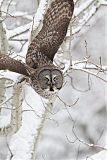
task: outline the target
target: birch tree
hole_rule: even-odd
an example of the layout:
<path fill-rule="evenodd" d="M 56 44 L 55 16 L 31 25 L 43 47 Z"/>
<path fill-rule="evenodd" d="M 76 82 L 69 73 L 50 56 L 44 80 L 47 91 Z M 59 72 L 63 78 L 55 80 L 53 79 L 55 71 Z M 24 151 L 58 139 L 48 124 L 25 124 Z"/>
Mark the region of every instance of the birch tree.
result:
<path fill-rule="evenodd" d="M 75 106 L 79 99 L 75 99 L 74 103 L 70 104 L 65 103 L 60 97 L 59 94 L 55 99 L 47 100 L 43 99 L 33 91 L 33 89 L 26 83 L 17 83 L 20 78 L 20 74 L 15 74 L 8 71 L 0 71 L 0 132 L 0 136 L 5 137 L 8 150 L 7 159 L 18 160 L 18 159 L 25 160 L 37 159 L 37 153 L 40 142 L 41 135 L 45 126 L 47 119 L 54 121 L 50 116 L 52 113 L 54 105 L 58 98 L 66 107 L 70 107 Z M 80 0 L 75 0 L 75 9 L 73 19 L 70 24 L 65 40 L 61 46 L 55 59 L 56 64 L 62 67 L 65 77 L 70 77 L 72 70 L 80 71 L 85 73 L 85 74 L 93 76 L 97 78 L 102 82 L 107 83 L 106 76 L 107 70 L 107 66 L 102 64 L 102 60 L 100 57 L 100 63 L 98 64 L 91 62 L 90 58 L 87 53 L 87 42 L 85 42 L 86 48 L 86 55 L 83 60 L 74 61 L 72 57 L 72 43 L 77 35 L 81 36 L 81 30 L 87 23 L 96 13 L 96 12 L 102 5 L 106 6 L 107 2 L 104 0 L 86 0 L 88 1 Z M 0 9 L 0 52 L 5 54 L 9 54 L 13 57 L 23 61 L 25 60 L 25 54 L 27 50 L 28 45 L 41 29 L 44 15 L 51 1 L 41 0 L 39 3 L 38 9 L 33 15 L 27 14 L 22 12 L 18 13 L 14 16 L 9 13 L 9 8 L 4 16 L 2 9 L 3 1 L 0 4 L 1 8 Z M 28 20 L 30 22 L 20 26 L 11 30 L 5 29 L 4 23 L 8 16 L 15 18 L 22 17 Z M 74 135 L 77 140 L 81 143 L 86 145 L 89 147 L 103 150 L 107 150 L 105 147 L 98 145 L 87 143 L 81 140 L 76 134 L 74 130 L 73 131 Z M 20 49 L 18 49 L 19 53 L 17 54 L 16 52 L 12 53 L 9 50 L 11 49 L 7 46 L 13 46 L 17 48 L 17 44 Z M 9 1 L 7 9 L 11 5 L 12 1 Z M 73 129 L 75 128 L 75 122 L 73 119 Z M 103 76 L 98 73 L 105 73 L 105 76 Z M 68 142 L 72 143 L 70 139 L 67 137 Z M 89 157 L 86 158 L 89 159 Z"/>

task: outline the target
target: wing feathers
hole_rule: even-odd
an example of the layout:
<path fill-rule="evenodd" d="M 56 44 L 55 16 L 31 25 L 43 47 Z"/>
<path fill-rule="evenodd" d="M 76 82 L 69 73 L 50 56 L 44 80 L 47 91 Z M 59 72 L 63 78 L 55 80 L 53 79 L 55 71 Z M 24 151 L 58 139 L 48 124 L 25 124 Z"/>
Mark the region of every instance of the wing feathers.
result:
<path fill-rule="evenodd" d="M 38 34 L 34 39 L 30 45 L 28 49 L 27 55 L 26 58 L 26 63 L 32 67 L 33 67 L 33 61 L 31 65 L 29 58 L 32 59 L 32 56 L 34 55 L 34 51 L 36 55 L 37 53 L 38 55 L 38 51 L 43 55 L 47 56 L 48 59 L 52 61 L 53 61 L 54 56 L 57 51 L 62 43 L 66 35 L 69 24 L 72 17 L 73 12 L 74 8 L 74 5 L 73 0 L 54 0 L 51 5 L 49 9 L 47 9 L 47 11 L 44 17 L 43 24 L 43 26 L 41 30 Z M 36 60 L 35 59 L 35 63 L 36 65 Z M 38 61 L 37 61 L 38 64 L 40 62 Z M 39 66 L 34 66 L 37 67 Z"/>
<path fill-rule="evenodd" d="M 27 71 L 26 65 L 17 60 L 14 59 L 9 57 L 10 56 L 6 55 L 0 53 L 0 70 L 6 70 L 6 69 L 11 71 L 14 72 L 28 76 L 29 76 L 28 72 Z"/>

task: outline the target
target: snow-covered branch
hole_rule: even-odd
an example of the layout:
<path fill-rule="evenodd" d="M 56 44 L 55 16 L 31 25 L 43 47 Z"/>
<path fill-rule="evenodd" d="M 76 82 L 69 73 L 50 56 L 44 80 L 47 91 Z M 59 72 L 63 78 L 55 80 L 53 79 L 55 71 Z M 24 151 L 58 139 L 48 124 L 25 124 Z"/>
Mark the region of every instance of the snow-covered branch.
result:
<path fill-rule="evenodd" d="M 73 69 L 74 70 L 81 71 L 93 76 L 94 76 L 99 79 L 106 83 L 107 83 L 106 76 L 105 76 L 107 73 L 107 66 L 104 66 L 92 63 L 93 62 L 88 62 L 88 60 L 86 59 L 82 61 L 73 61 L 73 66 L 72 64 L 71 71 Z M 101 73 L 103 73 L 103 76 L 98 75 Z M 70 72 L 70 69 L 69 70 Z"/>
<path fill-rule="evenodd" d="M 9 111 L 10 114 L 6 115 L 7 116 L 0 115 L 0 135 L 5 136 L 12 135 L 10 143 L 8 145 L 12 156 L 12 160 L 20 159 L 23 160 L 31 160 L 31 159 L 35 160 L 37 157 L 37 150 L 40 143 L 40 137 L 41 137 L 46 120 L 49 119 L 49 114 L 53 115 L 52 114 L 53 105 L 55 101 L 51 99 L 47 100 L 41 99 L 33 90 L 30 86 L 22 84 L 17 85 L 16 83 L 19 76 L 9 72 L 0 72 L 0 105 L 1 111 L 3 110 Z M 75 5 L 74 17 L 71 23 L 71 26 L 69 30 L 65 39 L 65 43 L 62 47 L 63 53 L 66 54 L 65 57 L 60 60 L 60 58 L 56 60 L 59 61 L 59 65 L 64 64 L 65 66 L 64 72 L 64 76 L 70 75 L 73 70 L 84 72 L 89 75 L 91 75 L 101 80 L 107 84 L 106 74 L 107 76 L 107 66 L 104 66 L 102 63 L 96 64 L 90 61 L 90 59 L 86 56 L 83 60 L 73 61 L 71 53 L 71 44 L 73 40 L 73 37 L 80 33 L 83 27 L 96 12 L 102 4 L 106 4 L 106 1 L 98 0 L 86 0 L 88 1 L 76 0 Z M 27 19 L 31 21 L 29 22 L 26 24 L 11 30 L 7 30 L 7 38 L 5 32 L 3 25 L 4 21 L 1 19 L 2 23 L 0 23 L 0 51 L 7 53 L 8 47 L 7 39 L 11 42 L 13 42 L 16 46 L 16 41 L 21 43 L 22 45 L 21 51 L 17 54 L 21 55 L 20 58 L 21 60 L 24 54 L 25 55 L 28 44 L 24 47 L 23 42 L 27 41 L 31 42 L 34 37 L 40 30 L 42 26 L 42 22 L 44 17 L 44 13 L 46 12 L 48 5 L 49 7 L 50 0 L 41 0 L 37 11 L 33 19 L 32 17 L 27 15 Z M 71 105 L 60 98 L 60 95 L 54 98 L 58 98 L 65 106 L 69 107 L 76 105 L 79 99 L 79 98 Z M 14 16 L 18 17 L 23 15 L 23 13 L 26 18 L 26 13 L 24 12 L 14 12 Z M 90 147 L 91 147 L 90 143 L 85 143 Z M 70 41 L 69 45 L 67 44 L 67 40 Z M 85 141 L 79 141 L 83 143 Z M 60 53 L 58 56 L 61 57 Z M 70 53 L 67 55 L 68 51 Z M 71 116 L 69 112 L 67 113 Z M 10 156 L 8 154 L 8 159 Z M 66 46 L 70 46 L 67 48 Z"/>

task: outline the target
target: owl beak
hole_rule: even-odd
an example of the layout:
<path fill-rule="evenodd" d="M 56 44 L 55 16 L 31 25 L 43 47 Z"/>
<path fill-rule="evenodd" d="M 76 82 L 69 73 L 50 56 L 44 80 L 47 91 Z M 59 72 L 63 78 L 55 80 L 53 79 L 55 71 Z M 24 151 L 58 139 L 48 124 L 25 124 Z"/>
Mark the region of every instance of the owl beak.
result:
<path fill-rule="evenodd" d="M 54 91 L 52 82 L 50 85 L 50 91 Z"/>

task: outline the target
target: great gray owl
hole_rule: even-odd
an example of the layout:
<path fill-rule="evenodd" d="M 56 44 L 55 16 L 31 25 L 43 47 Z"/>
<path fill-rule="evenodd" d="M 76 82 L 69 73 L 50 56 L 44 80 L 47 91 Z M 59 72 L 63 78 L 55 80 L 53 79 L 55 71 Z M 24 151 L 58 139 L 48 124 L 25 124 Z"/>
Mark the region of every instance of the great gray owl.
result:
<path fill-rule="evenodd" d="M 42 28 L 38 34 L 33 40 L 29 46 L 28 49 L 26 57 L 26 64 L 22 64 L 22 63 L 7 56 L 1 54 L 0 57 L 0 69 L 7 69 L 30 77 L 30 83 L 36 92 L 40 94 L 42 96 L 46 98 L 48 98 L 63 86 L 63 75 L 61 70 L 53 64 L 53 60 L 54 56 L 62 43 L 66 35 L 69 24 L 73 14 L 74 6 L 73 0 L 53 0 L 51 3 L 44 16 L 43 24 Z"/>

